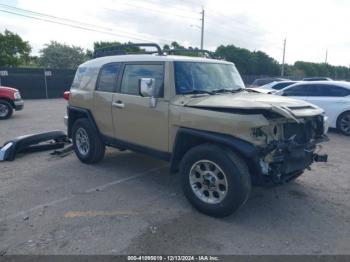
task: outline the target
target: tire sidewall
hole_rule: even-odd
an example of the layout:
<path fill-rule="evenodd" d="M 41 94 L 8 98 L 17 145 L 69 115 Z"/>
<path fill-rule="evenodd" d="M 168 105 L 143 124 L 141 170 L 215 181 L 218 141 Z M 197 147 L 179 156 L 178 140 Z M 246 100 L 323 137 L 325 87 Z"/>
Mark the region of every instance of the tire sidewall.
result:
<path fill-rule="evenodd" d="M 77 156 L 81 161 L 86 163 L 87 162 L 92 158 L 92 152 L 94 151 L 94 147 L 93 138 L 94 135 L 89 123 L 84 119 L 80 119 L 76 121 L 75 122 L 72 128 L 72 135 L 73 147 Z M 76 133 L 79 128 L 81 128 L 85 130 L 88 136 L 89 142 L 89 149 L 88 154 L 85 155 L 81 154 L 77 147 L 76 142 Z"/>
<path fill-rule="evenodd" d="M 196 208 L 202 212 L 212 216 L 221 217 L 229 215 L 242 206 L 248 198 L 251 188 L 250 176 L 242 172 L 236 165 L 230 156 L 230 152 L 220 147 L 211 145 L 200 146 L 189 151 L 185 156 L 181 164 L 180 170 L 182 185 L 185 194 L 188 199 Z M 228 191 L 224 199 L 219 204 L 209 204 L 204 202 L 197 197 L 193 191 L 189 181 L 189 174 L 193 164 L 201 160 L 208 160 L 213 162 L 219 166 L 225 174 L 226 176 L 228 187 Z"/>
<path fill-rule="evenodd" d="M 350 134 L 344 132 L 341 128 L 340 122 L 341 122 L 342 117 L 344 117 L 346 115 L 350 114 L 350 111 L 345 111 L 347 112 L 342 112 L 344 113 L 340 114 L 337 120 L 337 128 L 343 135 L 350 136 Z"/>
<path fill-rule="evenodd" d="M 8 109 L 8 114 L 6 116 L 2 117 L 0 115 L 0 120 L 2 120 L 7 119 L 11 117 L 13 113 L 13 109 L 10 103 L 6 101 L 2 100 L 0 100 L 0 104 L 5 105 Z"/>

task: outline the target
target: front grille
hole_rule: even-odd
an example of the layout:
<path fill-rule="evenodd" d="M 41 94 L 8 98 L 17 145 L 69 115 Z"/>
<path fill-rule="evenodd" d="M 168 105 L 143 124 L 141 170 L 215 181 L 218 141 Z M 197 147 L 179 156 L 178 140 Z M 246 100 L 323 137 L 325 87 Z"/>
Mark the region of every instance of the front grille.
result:
<path fill-rule="evenodd" d="M 299 144 L 305 144 L 309 142 L 313 139 L 321 137 L 323 134 L 323 117 L 321 116 L 316 116 L 318 117 L 311 118 L 307 120 L 303 123 L 286 123 L 284 126 L 284 138 L 288 140 L 294 137 L 294 141 Z"/>
<path fill-rule="evenodd" d="M 299 144 L 304 144 L 309 142 L 311 138 L 311 131 L 310 127 L 305 124 L 292 123 L 288 123 L 284 125 L 284 138 L 288 140 L 293 138 L 294 136 L 294 141 Z"/>

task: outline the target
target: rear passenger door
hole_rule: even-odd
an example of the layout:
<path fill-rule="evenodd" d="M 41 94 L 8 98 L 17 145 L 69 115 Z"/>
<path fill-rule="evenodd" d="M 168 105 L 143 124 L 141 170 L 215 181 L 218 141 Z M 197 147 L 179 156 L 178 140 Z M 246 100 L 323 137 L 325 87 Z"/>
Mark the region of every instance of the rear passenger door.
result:
<path fill-rule="evenodd" d="M 110 63 L 101 67 L 100 71 L 97 78 L 95 90 L 93 94 L 93 109 L 92 113 L 99 130 L 102 134 L 110 137 L 114 137 L 114 129 L 112 119 L 112 107 L 113 95 L 117 90 L 117 84 L 122 64 L 120 63 Z"/>
<path fill-rule="evenodd" d="M 133 62 L 123 64 L 122 74 L 118 86 L 118 92 L 113 97 L 112 108 L 112 112 L 114 128 L 114 138 L 134 145 L 159 151 L 168 152 L 168 111 L 169 103 L 164 98 L 164 73 L 165 67 L 163 62 Z M 150 107 L 150 97 L 141 97 L 138 86 L 141 78 L 154 78 L 157 91 L 157 102 L 156 107 Z"/>
<path fill-rule="evenodd" d="M 350 90 L 339 86 L 327 84 L 316 84 L 310 86 L 310 93 L 308 99 L 309 102 L 318 106 L 325 110 L 327 116 L 329 116 L 331 121 L 336 119 L 339 113 L 342 112 L 343 108 L 349 104 L 349 99 L 345 97 L 350 95 Z"/>

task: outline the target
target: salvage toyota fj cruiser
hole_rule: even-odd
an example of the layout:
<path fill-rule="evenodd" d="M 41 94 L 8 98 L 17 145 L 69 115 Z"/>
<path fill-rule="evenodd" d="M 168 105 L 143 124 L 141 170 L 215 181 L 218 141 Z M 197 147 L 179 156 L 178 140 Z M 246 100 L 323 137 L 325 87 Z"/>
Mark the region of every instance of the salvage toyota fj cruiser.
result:
<path fill-rule="evenodd" d="M 227 216 L 235 211 L 246 202 L 253 184 L 273 185 L 288 182 L 299 176 L 314 162 L 327 162 L 327 155 L 319 155 L 315 153 L 320 142 L 327 140 L 327 118 L 321 109 L 309 103 L 284 97 L 247 92 L 234 63 L 208 58 L 165 54 L 156 44 L 141 44 L 137 46 L 157 47 L 157 52 L 152 53 L 141 48 L 146 54 L 127 54 L 122 51 L 123 46 L 104 48 L 95 52 L 95 58 L 79 66 L 69 94 L 69 102 L 65 119 L 68 129 L 68 135 L 72 140 L 76 155 L 84 163 L 91 164 L 103 160 L 106 146 L 141 152 L 170 162 L 170 171 L 180 172 L 183 190 L 186 196 L 195 208 L 206 214 L 219 217 Z"/>

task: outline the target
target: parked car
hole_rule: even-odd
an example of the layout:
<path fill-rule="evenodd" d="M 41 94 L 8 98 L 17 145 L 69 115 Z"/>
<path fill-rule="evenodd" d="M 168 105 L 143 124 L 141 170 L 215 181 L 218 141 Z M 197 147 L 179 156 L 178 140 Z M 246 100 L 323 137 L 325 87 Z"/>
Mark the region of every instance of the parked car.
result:
<path fill-rule="evenodd" d="M 301 81 L 332 81 L 334 80 L 328 77 L 308 77 L 306 78 L 305 78 Z"/>
<path fill-rule="evenodd" d="M 253 88 L 249 87 L 252 91 L 256 91 L 262 93 L 272 94 L 277 91 L 282 89 L 290 85 L 297 83 L 297 81 L 293 81 L 289 80 L 287 81 L 275 81 L 262 86 Z"/>
<path fill-rule="evenodd" d="M 9 119 L 12 115 L 14 110 L 18 111 L 23 109 L 24 103 L 18 90 L 14 88 L 2 86 L 0 86 L 0 120 Z"/>
<path fill-rule="evenodd" d="M 253 184 L 268 185 L 286 183 L 297 178 L 314 162 L 326 162 L 326 156 L 318 155 L 315 151 L 319 143 L 326 140 L 327 127 L 323 110 L 318 107 L 303 101 L 269 95 L 247 92 L 240 75 L 233 63 L 214 59 L 185 56 L 165 55 L 156 44 L 158 55 L 121 55 L 121 46 L 105 49 L 96 53 L 97 58 L 86 62 L 78 68 L 69 93 L 65 93 L 64 97 L 69 101 L 65 120 L 75 153 L 81 162 L 88 164 L 97 163 L 103 159 L 106 146 L 141 152 L 170 162 L 170 172 L 180 172 L 183 190 L 187 198 L 195 208 L 206 214 L 219 217 L 227 216 L 243 205 L 247 200 Z"/>
<path fill-rule="evenodd" d="M 350 137 L 350 83 L 346 82 L 328 81 L 318 81 L 314 82 L 301 82 L 287 87 L 274 94 L 281 95 L 300 99 L 316 105 L 324 109 L 326 114 L 329 118 L 330 127 L 339 129 L 338 130 L 342 133 Z"/>
<path fill-rule="evenodd" d="M 288 81 L 290 79 L 280 78 L 272 77 L 270 78 L 263 78 L 257 79 L 248 87 L 257 87 L 265 85 L 269 83 L 273 82 Z"/>

